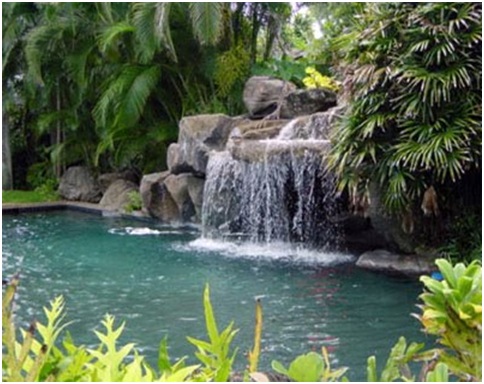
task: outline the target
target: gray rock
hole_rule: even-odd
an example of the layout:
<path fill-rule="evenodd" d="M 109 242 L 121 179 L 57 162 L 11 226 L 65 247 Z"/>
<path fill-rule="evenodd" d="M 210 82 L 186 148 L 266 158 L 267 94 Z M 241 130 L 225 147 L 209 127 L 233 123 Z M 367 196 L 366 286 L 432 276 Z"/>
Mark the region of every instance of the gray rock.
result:
<path fill-rule="evenodd" d="M 101 200 L 102 194 L 101 189 L 99 184 L 87 167 L 78 166 L 68 168 L 61 178 L 58 190 L 60 196 L 67 200 L 97 203 Z"/>
<path fill-rule="evenodd" d="M 174 174 L 184 173 L 189 172 L 195 175 L 204 177 L 208 160 L 208 153 L 212 150 L 220 151 L 224 148 L 231 131 L 239 119 L 230 117 L 220 114 L 214 114 L 212 115 L 200 115 L 183 118 L 180 122 L 178 143 L 170 146 L 168 153 L 168 164 L 170 171 Z"/>
<path fill-rule="evenodd" d="M 188 179 L 193 176 L 190 174 L 180 174 L 178 175 L 170 175 L 164 180 L 164 184 L 177 206 L 180 214 L 180 219 L 185 222 L 194 221 L 195 212 L 195 208 L 193 203 L 189 195 L 188 188 Z"/>
<path fill-rule="evenodd" d="M 286 95 L 282 103 L 280 114 L 280 118 L 292 118 L 326 111 L 330 108 L 336 106 L 337 100 L 336 94 L 332 91 L 322 88 L 316 88 L 314 89 L 302 89 L 294 90 Z"/>
<path fill-rule="evenodd" d="M 138 186 L 134 183 L 130 181 L 121 179 L 117 179 L 112 183 L 110 185 L 104 194 L 100 202 L 100 206 L 107 210 L 114 211 L 125 211 L 125 208 L 130 202 L 129 194 L 132 192 L 138 192 Z"/>
<path fill-rule="evenodd" d="M 164 172 L 144 175 L 140 185 L 140 193 L 142 201 L 143 210 L 152 216 L 166 222 L 179 221 L 180 215 L 177 205 L 168 191 L 163 181 L 171 174 L 167 171 Z"/>
<path fill-rule="evenodd" d="M 260 118 L 268 115 L 275 110 L 278 104 L 282 101 L 284 94 L 296 90 L 296 87 L 293 83 L 266 76 L 254 76 L 249 78 L 244 87 L 243 96 L 243 101 L 248 111 L 251 118 Z"/>
<path fill-rule="evenodd" d="M 276 137 L 284 126 L 290 121 L 288 120 L 261 120 L 259 121 L 248 120 L 244 121 L 241 121 L 237 126 L 238 131 L 240 138 L 246 139 L 259 140 L 270 139 Z"/>
<path fill-rule="evenodd" d="M 406 255 L 397 254 L 384 250 L 376 250 L 372 251 L 366 252 L 360 256 L 356 264 L 358 267 L 375 271 L 390 273 L 395 273 L 407 275 L 418 275 L 431 273 L 437 269 L 434 263 L 435 260 L 433 256 Z"/>
<path fill-rule="evenodd" d="M 138 184 L 139 179 L 135 173 L 130 171 L 126 171 L 122 172 L 117 172 L 107 173 L 103 174 L 98 177 L 98 182 L 103 193 L 105 193 L 109 186 L 117 180 L 127 180 L 133 183 Z"/>
<path fill-rule="evenodd" d="M 188 192 L 191 200 L 194 206 L 196 214 L 197 222 L 201 222 L 202 215 L 203 195 L 205 180 L 194 176 L 190 176 L 187 180 Z"/>
<path fill-rule="evenodd" d="M 234 159 L 244 161 L 251 163 L 265 162 L 270 158 L 284 154 L 289 154 L 294 157 L 303 157 L 309 152 L 319 153 L 322 156 L 328 152 L 330 148 L 330 143 L 328 142 L 307 140 L 297 141 L 285 140 L 287 141 L 275 141 L 241 140 L 237 142 L 232 142 L 226 147 Z"/>
<path fill-rule="evenodd" d="M 405 253 L 413 253 L 417 245 L 414 238 L 409 234 L 407 234 L 403 231 L 401 223 L 396 217 L 390 215 L 385 212 L 381 196 L 381 191 L 379 187 L 376 183 L 372 182 L 369 187 L 370 205 L 369 204 L 368 214 L 372 225 L 376 232 L 380 233 L 384 238 L 390 248 L 397 249 Z"/>

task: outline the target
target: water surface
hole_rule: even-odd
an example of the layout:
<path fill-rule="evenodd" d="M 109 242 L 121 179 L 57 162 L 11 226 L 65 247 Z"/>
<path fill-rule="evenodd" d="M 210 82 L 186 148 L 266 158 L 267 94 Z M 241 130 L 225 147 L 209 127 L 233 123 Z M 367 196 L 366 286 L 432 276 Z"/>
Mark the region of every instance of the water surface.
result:
<path fill-rule="evenodd" d="M 411 317 L 421 288 L 418 282 L 375 274 L 354 268 L 348 255 L 326 254 L 289 247 L 285 244 L 262 246 L 247 244 L 238 245 L 198 239 L 200 234 L 196 228 L 167 226 L 77 213 L 56 212 L 36 214 L 3 215 L 2 269 L 4 277 L 20 271 L 21 281 L 17 298 L 17 319 L 23 326 L 34 318 L 43 320 L 42 307 L 57 295 L 64 295 L 67 306 L 67 320 L 74 322 L 69 328 L 76 342 L 91 345 L 97 341 L 93 329 L 100 329 L 100 321 L 105 313 L 114 314 L 119 322 L 127 321 L 122 342 L 135 342 L 140 350 L 155 364 L 159 343 L 167 334 L 171 356 L 178 357 L 193 353 L 194 349 L 185 339 L 187 335 L 205 339 L 202 300 L 204 285 L 210 283 L 212 302 L 220 328 L 233 320 L 239 331 L 234 343 L 239 349 L 237 368 L 242 370 L 246 363 L 245 353 L 251 348 L 254 322 L 254 297 L 262 297 L 264 312 L 261 369 L 268 371 L 273 358 L 286 363 L 299 354 L 328 346 L 334 366 L 350 366 L 349 379 L 365 380 L 366 358 L 375 353 L 381 365 L 400 334 L 411 340 L 424 340 L 417 321 Z"/>

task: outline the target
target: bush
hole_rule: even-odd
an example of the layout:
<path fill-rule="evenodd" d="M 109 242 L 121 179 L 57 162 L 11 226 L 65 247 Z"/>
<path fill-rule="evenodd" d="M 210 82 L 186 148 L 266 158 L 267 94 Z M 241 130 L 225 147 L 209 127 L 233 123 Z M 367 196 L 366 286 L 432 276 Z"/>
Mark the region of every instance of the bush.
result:
<path fill-rule="evenodd" d="M 133 212 L 134 211 L 141 210 L 142 206 L 142 201 L 140 193 L 137 191 L 132 191 L 128 193 L 128 195 L 129 203 L 124 206 L 124 210 L 129 213 Z"/>
<path fill-rule="evenodd" d="M 424 191 L 433 185 L 438 194 L 448 185 L 453 186 L 467 174 L 480 167 L 482 156 L 481 142 L 482 126 L 482 70 L 482 5 L 478 3 L 367 3 L 364 11 L 359 14 L 350 32 L 340 37 L 338 44 L 345 56 L 345 95 L 349 102 L 349 108 L 335 137 L 331 160 L 340 180 L 340 188 L 350 187 L 363 193 L 371 181 L 376 181 L 382 189 L 385 204 L 389 212 L 404 213 L 412 204 L 420 206 Z"/>
<path fill-rule="evenodd" d="M 439 249 L 440 254 L 445 257 L 454 262 L 465 261 L 469 263 L 475 260 L 481 260 L 482 256 L 482 217 L 478 214 L 465 211 L 453 220 L 447 239 L 446 244 Z"/>

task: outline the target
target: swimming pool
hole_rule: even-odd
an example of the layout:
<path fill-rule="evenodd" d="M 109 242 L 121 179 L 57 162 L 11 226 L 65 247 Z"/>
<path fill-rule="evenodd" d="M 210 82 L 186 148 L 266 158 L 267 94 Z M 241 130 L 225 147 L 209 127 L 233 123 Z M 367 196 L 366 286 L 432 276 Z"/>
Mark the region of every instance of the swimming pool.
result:
<path fill-rule="evenodd" d="M 203 289 L 206 283 L 210 284 L 212 304 L 220 327 L 225 327 L 232 319 L 239 331 L 233 343 L 239 348 L 236 368 L 243 369 L 247 363 L 244 355 L 252 346 L 254 322 L 254 297 L 261 297 L 264 311 L 261 370 L 269 370 L 273 358 L 286 364 L 299 354 L 328 346 L 334 366 L 350 366 L 349 379 L 356 381 L 366 379 L 366 358 L 374 353 L 381 365 L 400 335 L 415 341 L 425 340 L 418 323 L 410 314 L 419 310 L 415 307 L 421 288 L 417 281 L 375 274 L 355 268 L 349 255 L 328 254 L 291 248 L 284 244 L 267 246 L 251 244 L 238 244 L 204 240 L 196 227 L 171 226 L 71 212 L 51 212 L 3 216 L 2 272 L 4 277 L 20 271 L 21 281 L 17 298 L 17 320 L 24 326 L 34 318 L 43 319 L 42 308 L 56 296 L 62 294 L 66 301 L 67 321 L 75 321 L 69 328 L 75 342 L 91 345 L 97 341 L 92 329 L 100 329 L 100 321 L 106 312 L 115 315 L 118 322 L 127 321 L 121 343 L 134 342 L 154 365 L 160 341 L 167 335 L 171 356 L 193 355 L 194 347 L 186 341 L 186 336 L 205 338 L 202 301 Z"/>

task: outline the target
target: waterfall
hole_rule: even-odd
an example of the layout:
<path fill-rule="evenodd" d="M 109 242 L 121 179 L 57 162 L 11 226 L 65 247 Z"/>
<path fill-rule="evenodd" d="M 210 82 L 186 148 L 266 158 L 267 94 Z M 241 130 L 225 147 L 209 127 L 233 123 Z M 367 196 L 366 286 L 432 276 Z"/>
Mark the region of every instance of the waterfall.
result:
<path fill-rule="evenodd" d="M 318 138 L 327 126 L 329 118 L 325 116 L 314 116 L 296 119 L 288 123 L 274 139 L 260 140 L 230 140 L 225 151 L 211 152 L 208 163 L 202 211 L 203 236 L 207 238 L 240 239 L 258 243 L 289 242 L 311 247 L 334 248 L 338 243 L 338 229 L 329 221 L 335 210 L 334 176 L 326 170 L 325 159 L 329 146 L 328 140 Z"/>

